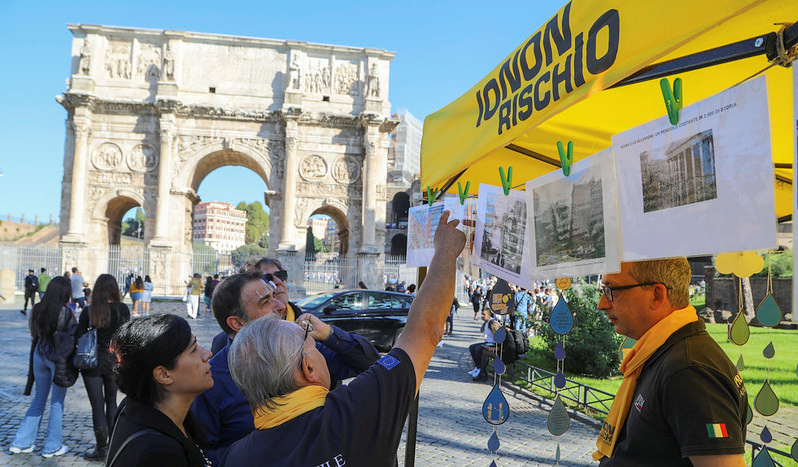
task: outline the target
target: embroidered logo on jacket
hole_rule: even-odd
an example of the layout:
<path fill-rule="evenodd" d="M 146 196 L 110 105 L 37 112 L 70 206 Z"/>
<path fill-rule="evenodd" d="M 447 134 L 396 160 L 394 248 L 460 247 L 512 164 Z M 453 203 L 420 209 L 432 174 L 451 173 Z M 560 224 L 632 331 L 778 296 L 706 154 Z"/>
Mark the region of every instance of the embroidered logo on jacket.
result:
<path fill-rule="evenodd" d="M 399 360 L 394 357 L 390 355 L 385 355 L 376 362 L 384 367 L 388 370 L 390 370 L 399 364 Z"/>
<path fill-rule="evenodd" d="M 709 439 L 727 438 L 728 434 L 725 423 L 719 423 L 721 424 L 715 423 L 717 424 L 706 424 Z"/>
<path fill-rule="evenodd" d="M 634 402 L 634 405 L 638 412 L 642 412 L 643 404 L 644 406 L 645 401 L 642 395 L 643 394 L 638 394 L 638 395 Z"/>

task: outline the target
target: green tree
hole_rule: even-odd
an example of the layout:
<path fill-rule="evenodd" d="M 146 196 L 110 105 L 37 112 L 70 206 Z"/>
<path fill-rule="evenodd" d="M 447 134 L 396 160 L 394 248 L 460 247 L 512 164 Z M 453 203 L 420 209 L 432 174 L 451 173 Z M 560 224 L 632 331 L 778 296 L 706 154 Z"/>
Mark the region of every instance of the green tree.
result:
<path fill-rule="evenodd" d="M 268 236 L 270 215 L 265 212 L 262 204 L 258 201 L 247 203 L 242 201 L 237 204 L 236 209 L 247 211 L 247 222 L 245 230 L 245 244 L 257 244 L 263 247 L 268 247 Z"/>
<path fill-rule="evenodd" d="M 217 272 L 218 253 L 215 249 L 201 242 L 193 242 L 193 253 L 192 272 L 204 274 L 211 274 Z"/>
<path fill-rule="evenodd" d="M 325 252 L 325 253 L 330 251 L 330 248 L 326 246 L 322 240 L 314 236 L 313 240 L 314 242 L 314 246 L 317 252 Z"/>
<path fill-rule="evenodd" d="M 249 258 L 255 256 L 267 256 L 268 250 L 256 244 L 246 244 L 239 247 L 231 253 L 232 258 L 231 259 L 236 268 L 240 267 Z"/>
<path fill-rule="evenodd" d="M 602 295 L 593 285 L 587 284 L 581 279 L 577 279 L 573 285 L 565 291 L 564 297 L 574 317 L 574 326 L 570 333 L 565 336 L 565 346 L 566 352 L 565 369 L 571 372 L 599 377 L 606 377 L 618 373 L 619 360 L 618 351 L 623 338 L 614 332 L 612 325 L 607 319 L 605 313 L 596 308 Z M 546 312 L 538 331 L 547 348 L 552 354 L 560 336 L 553 332 L 548 323 L 551 312 Z"/>
<path fill-rule="evenodd" d="M 306 248 L 305 257 L 311 259 L 315 259 L 317 251 L 316 246 L 316 240 L 317 240 L 314 236 L 312 232 L 312 228 L 308 226 L 306 236 Z"/>

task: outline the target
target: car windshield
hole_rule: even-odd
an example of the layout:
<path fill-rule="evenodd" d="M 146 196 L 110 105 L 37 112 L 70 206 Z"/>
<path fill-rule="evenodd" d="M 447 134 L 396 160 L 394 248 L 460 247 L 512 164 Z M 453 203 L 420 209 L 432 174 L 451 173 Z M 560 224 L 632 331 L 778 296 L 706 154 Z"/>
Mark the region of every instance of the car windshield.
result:
<path fill-rule="evenodd" d="M 304 298 L 297 303 L 300 307 L 305 308 L 316 308 L 329 299 L 335 295 L 331 293 L 326 294 L 322 294 L 312 295 Z"/>

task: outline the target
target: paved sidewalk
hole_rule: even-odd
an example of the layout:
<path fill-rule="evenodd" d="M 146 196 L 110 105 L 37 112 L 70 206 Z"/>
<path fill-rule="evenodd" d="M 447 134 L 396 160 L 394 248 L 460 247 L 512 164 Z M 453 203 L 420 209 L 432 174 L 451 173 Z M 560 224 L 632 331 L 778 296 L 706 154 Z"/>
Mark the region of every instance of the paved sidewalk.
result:
<path fill-rule="evenodd" d="M 493 458 L 486 446 L 493 429 L 482 419 L 481 406 L 491 387 L 484 383 L 474 383 L 468 375 L 468 345 L 480 340 L 478 322 L 472 320 L 473 314 L 464 308 L 455 322 L 455 335 L 444 339 L 444 345 L 437 350 L 421 388 L 416 455 L 416 466 L 488 466 Z M 26 378 L 28 353 L 30 344 L 27 322 L 19 313 L 20 307 L 0 304 L 0 326 L 4 338 L 0 356 L 4 362 L 0 371 L 0 466 L 97 466 L 102 464 L 85 461 L 80 455 L 93 445 L 90 408 L 81 379 L 67 393 L 64 418 L 64 442 L 71 450 L 63 457 L 44 459 L 40 456 L 47 419 L 46 410 L 34 454 L 9 455 L 8 448 L 31 399 L 22 395 Z M 496 461 L 498 467 L 553 465 L 558 439 L 550 434 L 546 428 L 547 406 L 522 396 L 517 397 L 508 388 L 505 392 L 511 411 L 509 420 L 498 429 L 501 445 Z M 598 428 L 573 419 L 569 431 L 559 439 L 562 466 L 594 466 L 591 456 Z M 209 347 L 213 337 L 218 331 L 218 324 L 211 318 L 190 321 L 201 345 Z M 182 302 L 153 303 L 151 311 L 155 313 L 171 312 L 186 316 Z M 398 453 L 400 467 L 404 465 L 405 441 L 404 437 Z"/>

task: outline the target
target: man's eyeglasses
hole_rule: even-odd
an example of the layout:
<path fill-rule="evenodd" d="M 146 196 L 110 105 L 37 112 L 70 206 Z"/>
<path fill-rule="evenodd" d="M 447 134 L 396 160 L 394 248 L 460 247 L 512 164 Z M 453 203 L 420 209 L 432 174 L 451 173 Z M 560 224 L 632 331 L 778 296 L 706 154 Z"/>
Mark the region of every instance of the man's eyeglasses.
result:
<path fill-rule="evenodd" d="M 273 292 L 277 287 L 272 283 L 267 282 L 264 287 L 257 289 L 254 296 L 247 300 L 247 304 L 248 303 L 257 298 L 258 306 L 261 306 L 269 302 L 269 300 L 273 298 Z"/>
<path fill-rule="evenodd" d="M 668 286 L 660 282 L 646 282 L 642 283 L 628 285 L 611 287 L 607 285 L 601 284 L 600 289 L 610 302 L 614 301 L 613 292 L 616 291 L 626 290 L 630 289 L 643 286 L 657 285 L 658 284 L 663 285 L 667 288 L 669 288 Z"/>
<path fill-rule="evenodd" d="M 288 271 L 280 269 L 272 273 L 267 273 L 263 275 L 264 282 L 268 282 L 272 281 L 276 278 L 283 282 L 287 281 L 288 277 Z"/>

